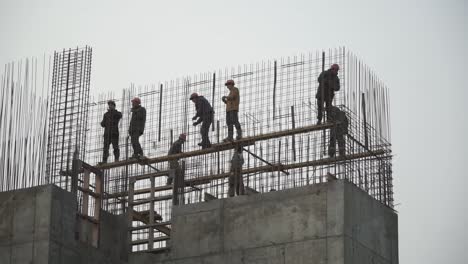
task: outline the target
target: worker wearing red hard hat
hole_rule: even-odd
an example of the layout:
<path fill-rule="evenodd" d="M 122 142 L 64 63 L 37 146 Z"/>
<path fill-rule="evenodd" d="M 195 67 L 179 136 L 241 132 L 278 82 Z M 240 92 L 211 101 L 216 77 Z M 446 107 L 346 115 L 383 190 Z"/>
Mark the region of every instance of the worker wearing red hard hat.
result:
<path fill-rule="evenodd" d="M 318 119 L 317 124 L 320 124 L 322 120 L 324 103 L 325 107 L 328 117 L 330 115 L 329 111 L 334 97 L 335 92 L 340 90 L 340 81 L 338 76 L 339 66 L 338 64 L 333 64 L 328 70 L 324 71 L 319 75 L 318 80 L 319 85 L 317 91 L 316 96 L 318 108 L 317 119 Z"/>
<path fill-rule="evenodd" d="M 174 170 L 174 174 L 170 173 L 167 179 L 167 185 L 169 185 L 173 183 L 174 177 L 175 175 L 176 179 L 181 179 L 182 175 L 182 169 L 179 163 L 179 159 L 174 159 L 169 161 L 169 168 L 170 170 Z M 178 140 L 177 140 L 172 144 L 170 149 L 169 150 L 168 155 L 173 155 L 182 153 L 182 147 L 185 142 L 187 137 L 185 133 L 181 133 L 183 134 L 180 134 Z"/>
<path fill-rule="evenodd" d="M 134 153 L 131 158 L 139 158 L 143 157 L 143 151 L 139 141 L 139 137 L 143 134 L 145 126 L 146 118 L 146 109 L 141 106 L 141 102 L 140 98 L 136 97 L 131 100 L 132 106 L 131 110 L 132 114 L 130 122 L 129 133 Z"/>
<path fill-rule="evenodd" d="M 228 96 L 222 96 L 222 100 L 226 105 L 226 123 L 228 127 L 228 136 L 224 140 L 225 142 L 229 141 L 233 141 L 233 130 L 235 125 L 237 135 L 236 140 L 242 139 L 242 133 L 241 126 L 238 119 L 238 115 L 240 100 L 240 96 L 239 89 L 233 85 L 235 85 L 234 80 L 227 80 L 225 85 L 229 90 Z"/>
<path fill-rule="evenodd" d="M 214 111 L 207 99 L 201 96 L 196 93 L 191 93 L 190 99 L 195 105 L 196 111 L 196 115 L 191 119 L 194 121 L 193 125 L 196 126 L 201 123 L 203 124 L 200 129 L 200 133 L 203 140 L 198 144 L 203 149 L 211 147 L 211 143 L 208 135 L 210 126 L 213 121 L 214 117 Z"/>

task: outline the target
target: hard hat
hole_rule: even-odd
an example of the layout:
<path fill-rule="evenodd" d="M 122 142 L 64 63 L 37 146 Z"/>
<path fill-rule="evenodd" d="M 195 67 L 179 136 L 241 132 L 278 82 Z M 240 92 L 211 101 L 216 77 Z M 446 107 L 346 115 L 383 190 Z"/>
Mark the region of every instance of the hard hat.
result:
<path fill-rule="evenodd" d="M 192 100 L 200 96 L 196 93 L 192 93 L 190 97 L 190 100 Z"/>
<path fill-rule="evenodd" d="M 107 103 L 108 105 L 112 105 L 111 104 L 115 106 L 116 106 L 115 101 L 111 100 L 108 100 Z"/>
<path fill-rule="evenodd" d="M 141 102 L 140 98 L 136 97 L 135 97 L 130 101 L 133 102 L 134 102 L 138 104 L 141 104 Z"/>
<path fill-rule="evenodd" d="M 227 80 L 225 84 L 226 86 L 229 85 L 235 85 L 235 84 L 234 80 Z"/>
<path fill-rule="evenodd" d="M 185 141 L 186 139 L 186 135 L 187 134 L 183 133 L 179 135 L 179 138 Z"/>
<path fill-rule="evenodd" d="M 336 71 L 339 71 L 339 65 L 337 64 L 333 64 L 333 66 L 332 64 L 330 68 Z"/>

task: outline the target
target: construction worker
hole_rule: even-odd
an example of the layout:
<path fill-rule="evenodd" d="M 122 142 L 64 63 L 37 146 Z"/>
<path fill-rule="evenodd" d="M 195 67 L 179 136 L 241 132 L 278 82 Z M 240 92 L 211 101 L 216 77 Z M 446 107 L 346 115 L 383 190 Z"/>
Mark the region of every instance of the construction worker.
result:
<path fill-rule="evenodd" d="M 207 99 L 201 96 L 196 93 L 191 93 L 190 99 L 195 105 L 196 111 L 196 115 L 191 119 L 194 121 L 193 125 L 196 126 L 202 122 L 202 125 L 200 131 L 201 136 L 203 140 L 198 144 L 203 149 L 211 147 L 211 145 L 208 134 L 210 126 L 213 121 L 214 117 L 214 111 Z"/>
<path fill-rule="evenodd" d="M 340 81 L 338 76 L 339 66 L 338 64 L 332 64 L 329 70 L 324 71 L 319 75 L 318 80 L 319 85 L 317 91 L 316 96 L 318 108 L 318 112 L 317 119 L 318 119 L 317 124 L 320 124 L 322 120 L 324 102 L 325 104 L 325 110 L 327 111 L 327 115 L 329 115 L 329 109 L 332 105 L 332 103 L 335 92 L 340 90 Z"/>
<path fill-rule="evenodd" d="M 168 155 L 172 155 L 182 153 L 182 145 L 185 143 L 186 139 L 186 134 L 185 133 L 181 134 L 180 133 L 178 140 L 175 141 L 172 145 L 169 150 Z M 182 174 L 182 170 L 178 159 L 174 159 L 169 161 L 169 169 L 174 170 L 175 170 L 175 176 L 180 178 Z M 172 184 L 173 180 L 174 180 L 172 176 L 173 175 L 169 175 L 167 179 L 167 185 L 168 185 Z"/>
<path fill-rule="evenodd" d="M 340 110 L 337 106 L 331 106 L 329 111 L 328 120 L 329 122 L 333 122 L 334 126 L 330 130 L 330 140 L 328 149 L 328 153 L 330 157 L 335 157 L 336 153 L 336 141 L 338 141 L 339 155 L 344 157 L 346 153 L 345 144 L 345 135 L 348 134 L 348 127 L 349 123 L 345 112 Z"/>
<path fill-rule="evenodd" d="M 238 140 L 242 138 L 242 133 L 241 126 L 238 120 L 238 115 L 240 99 L 239 89 L 233 85 L 236 83 L 232 80 L 227 80 L 225 85 L 229 90 L 228 96 L 222 96 L 222 100 L 226 105 L 226 123 L 228 127 L 228 136 L 223 140 L 224 142 L 233 141 L 233 128 L 235 125 L 237 135 L 236 139 Z"/>
<path fill-rule="evenodd" d="M 108 107 L 108 111 L 104 115 L 100 125 L 104 128 L 104 144 L 102 164 L 107 163 L 108 158 L 109 154 L 109 150 L 110 144 L 112 144 L 115 161 L 119 160 L 120 153 L 119 146 L 119 134 L 118 123 L 122 117 L 122 113 L 116 110 L 116 104 L 112 99 L 107 102 Z"/>
<path fill-rule="evenodd" d="M 131 158 L 139 158 L 143 157 L 143 151 L 139 141 L 139 137 L 143 134 L 145 126 L 146 118 L 146 109 L 141 106 L 141 102 L 140 98 L 136 97 L 131 100 L 132 106 L 131 112 L 132 112 L 131 120 L 130 121 L 129 134 L 131 138 L 131 142 L 133 149 L 134 153 Z"/>
<path fill-rule="evenodd" d="M 235 194 L 240 195 L 244 195 L 245 191 L 242 174 L 242 167 L 244 163 L 244 161 L 242 153 L 242 146 L 238 145 L 235 150 L 231 160 L 231 166 L 230 170 L 231 174 L 229 177 L 228 185 L 229 183 L 228 196 L 232 198 Z"/>

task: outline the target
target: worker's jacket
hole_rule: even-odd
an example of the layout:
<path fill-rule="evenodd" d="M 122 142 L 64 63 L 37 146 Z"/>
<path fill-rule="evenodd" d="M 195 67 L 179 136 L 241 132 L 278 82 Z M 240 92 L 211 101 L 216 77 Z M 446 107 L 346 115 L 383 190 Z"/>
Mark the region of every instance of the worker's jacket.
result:
<path fill-rule="evenodd" d="M 136 133 L 142 135 L 145 127 L 146 117 L 146 110 L 143 106 L 139 106 L 131 109 L 132 114 L 131 118 L 130 123 L 129 133 L 132 134 Z"/>
<path fill-rule="evenodd" d="M 233 87 L 230 91 L 227 97 L 226 98 L 226 112 L 233 111 L 239 111 L 240 97 L 239 89 L 235 87 Z"/>
<path fill-rule="evenodd" d="M 182 153 L 182 146 L 184 143 L 185 142 L 181 139 L 177 139 L 172 145 L 169 150 L 168 155 L 173 155 Z M 174 160 L 170 160 L 169 162 L 170 168 L 174 168 L 178 166 L 178 159 Z"/>
<path fill-rule="evenodd" d="M 205 118 L 210 117 L 214 112 L 212 107 L 208 101 L 207 100 L 207 99 L 202 96 L 200 96 L 195 99 L 195 103 L 196 113 L 195 117 L 198 117 L 199 119 L 200 120 L 196 122 L 200 122 Z"/>
<path fill-rule="evenodd" d="M 101 122 L 101 126 L 105 129 L 104 131 L 104 135 L 117 135 L 119 134 L 118 125 L 119 122 L 122 117 L 122 113 L 114 109 L 115 110 L 108 110 L 103 116 L 103 118 Z"/>
<path fill-rule="evenodd" d="M 326 70 L 319 75 L 318 80 L 319 85 L 317 90 L 316 97 L 317 99 L 322 100 L 329 100 L 333 99 L 334 95 L 334 92 L 340 90 L 340 82 L 339 77 L 330 70 Z"/>
<path fill-rule="evenodd" d="M 348 130 L 349 122 L 345 112 L 340 110 L 337 106 L 332 106 L 330 110 L 330 114 L 328 118 L 329 121 L 335 123 L 335 126 L 331 128 L 331 132 L 335 133 L 337 135 L 343 135 L 348 134 Z"/>
<path fill-rule="evenodd" d="M 242 153 L 240 153 L 237 151 L 235 151 L 232 157 L 231 162 L 231 170 L 237 169 L 241 169 L 244 163 L 244 159 Z"/>

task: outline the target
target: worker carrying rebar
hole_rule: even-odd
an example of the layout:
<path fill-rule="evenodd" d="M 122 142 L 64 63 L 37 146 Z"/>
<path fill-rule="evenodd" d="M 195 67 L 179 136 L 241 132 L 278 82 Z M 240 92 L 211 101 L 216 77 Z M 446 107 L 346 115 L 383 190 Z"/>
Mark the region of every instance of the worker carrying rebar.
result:
<path fill-rule="evenodd" d="M 139 137 L 144 133 L 146 118 L 146 109 L 141 106 L 141 102 L 140 98 L 136 97 L 131 100 L 132 106 L 131 110 L 132 114 L 130 122 L 129 133 L 130 139 L 131 137 L 131 142 L 134 153 L 131 158 L 136 158 L 138 159 L 143 157 L 143 151 L 139 141 Z"/>
<path fill-rule="evenodd" d="M 227 80 L 225 85 L 229 90 L 228 96 L 222 96 L 222 100 L 226 105 L 226 123 L 228 127 L 228 136 L 223 140 L 224 142 L 233 141 L 233 131 L 235 125 L 237 135 L 236 140 L 242 139 L 242 133 L 241 126 L 238 119 L 238 115 L 240 100 L 240 96 L 239 89 L 233 85 L 236 83 L 232 80 Z"/>
<path fill-rule="evenodd" d="M 229 184 L 228 195 L 229 197 L 233 197 L 235 194 L 240 195 L 244 195 L 245 191 L 242 174 L 242 167 L 244 163 L 244 160 L 242 152 L 242 147 L 241 145 L 237 145 L 231 160 L 231 166 L 230 171 L 231 173 L 229 177 L 228 184 Z"/>
<path fill-rule="evenodd" d="M 213 121 L 214 117 L 214 111 L 207 99 L 201 96 L 196 93 L 191 93 L 190 99 L 195 105 L 196 111 L 196 115 L 191 119 L 194 121 L 193 125 L 196 126 L 201 123 L 202 123 L 200 131 L 201 136 L 203 140 L 198 144 L 203 149 L 211 147 L 211 143 L 208 135 L 210 126 Z"/>
<path fill-rule="evenodd" d="M 177 154 L 182 153 L 182 145 L 185 143 L 186 139 L 186 135 L 187 134 L 184 133 L 180 134 L 178 140 L 175 141 L 171 146 L 169 150 L 168 155 L 173 155 Z M 171 170 L 175 170 L 175 172 L 174 176 L 178 178 L 183 177 L 183 174 L 182 169 L 179 163 L 179 159 L 174 159 L 169 161 L 169 169 Z M 172 184 L 173 180 L 173 175 L 169 175 L 167 179 L 167 185 L 168 185 Z"/>
<path fill-rule="evenodd" d="M 319 85 L 317 91 L 316 96 L 318 108 L 317 119 L 318 119 L 317 124 L 321 123 L 323 115 L 323 108 L 325 103 L 325 110 L 329 116 L 329 110 L 332 105 L 333 97 L 334 99 L 335 92 L 340 90 L 340 81 L 338 76 L 339 66 L 338 64 L 332 64 L 329 70 L 324 71 L 319 75 L 318 80 Z"/>
<path fill-rule="evenodd" d="M 120 156 L 119 143 L 119 131 L 118 126 L 119 122 L 122 117 L 122 113 L 116 110 L 116 103 L 112 100 L 107 101 L 108 108 L 107 112 L 103 116 L 101 123 L 101 125 L 104 129 L 104 143 L 103 156 L 101 164 L 107 163 L 108 158 L 109 154 L 109 150 L 110 144 L 112 144 L 114 157 L 115 161 L 118 161 Z"/>
<path fill-rule="evenodd" d="M 339 156 L 345 156 L 346 152 L 346 148 L 345 135 L 348 134 L 348 128 L 349 122 L 345 112 L 341 110 L 335 106 L 331 106 L 329 112 L 330 112 L 328 116 L 328 121 L 334 123 L 334 126 L 330 130 L 330 138 L 328 150 L 329 157 L 335 157 L 336 153 L 336 142 L 338 142 Z"/>

